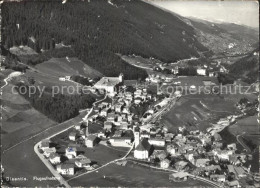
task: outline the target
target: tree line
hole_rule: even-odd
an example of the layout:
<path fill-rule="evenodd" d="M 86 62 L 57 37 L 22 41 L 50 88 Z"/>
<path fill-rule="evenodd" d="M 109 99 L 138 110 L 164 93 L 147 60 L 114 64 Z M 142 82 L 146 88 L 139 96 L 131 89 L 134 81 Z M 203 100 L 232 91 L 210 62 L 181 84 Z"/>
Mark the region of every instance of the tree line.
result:
<path fill-rule="evenodd" d="M 23 83 L 18 83 L 17 82 L 16 87 L 17 92 L 30 102 L 31 105 L 37 110 L 45 115 L 49 118 L 59 123 L 65 121 L 78 115 L 80 109 L 90 108 L 95 101 L 95 99 L 93 96 L 84 94 L 80 95 L 75 94 L 73 95 L 55 94 L 57 95 L 52 96 L 51 92 L 44 91 L 42 95 L 37 87 L 35 87 L 36 91 L 37 92 L 31 93 L 33 92 L 29 93 L 29 85 L 27 85 Z"/>

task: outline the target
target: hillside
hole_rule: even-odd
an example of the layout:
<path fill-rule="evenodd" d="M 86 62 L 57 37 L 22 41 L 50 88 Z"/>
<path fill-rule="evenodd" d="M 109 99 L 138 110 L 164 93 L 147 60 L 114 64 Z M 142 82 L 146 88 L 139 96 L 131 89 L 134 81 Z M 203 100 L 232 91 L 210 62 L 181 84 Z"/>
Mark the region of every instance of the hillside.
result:
<path fill-rule="evenodd" d="M 253 51 L 248 55 L 247 56 L 240 59 L 233 64 L 229 67 L 230 73 L 234 75 L 236 78 L 240 78 L 244 81 L 250 84 L 256 82 L 258 79 L 259 81 L 259 48 Z"/>
<path fill-rule="evenodd" d="M 223 54 L 227 55 L 232 54 L 232 55 L 237 54 L 242 54 L 247 53 L 253 50 L 255 44 L 258 39 L 259 32 L 255 29 L 246 26 L 229 23 L 215 23 L 195 18 L 187 18 L 179 17 L 184 21 L 195 29 L 197 38 L 199 42 L 200 42 L 216 54 Z"/>
<path fill-rule="evenodd" d="M 83 63 L 83 62 L 76 58 L 67 58 L 69 59 L 63 58 L 53 58 L 49 60 L 39 64 L 34 67 L 43 73 L 47 75 L 59 77 L 65 76 L 78 75 L 86 77 L 94 78 L 97 77 L 102 77 L 103 75 L 99 72 L 87 65 Z"/>
<path fill-rule="evenodd" d="M 66 45 L 71 45 L 78 58 L 100 72 L 105 75 L 112 76 L 118 75 L 122 71 L 125 75 L 126 79 L 135 79 L 139 77 L 143 78 L 146 76 L 146 72 L 123 62 L 115 53 L 120 53 L 125 55 L 134 54 L 140 55 L 144 57 L 154 57 L 165 62 L 169 62 L 194 56 L 199 56 L 199 52 L 208 50 L 194 37 L 195 32 L 193 28 L 172 14 L 164 11 L 141 1 L 115 0 L 109 2 L 106 0 L 76 1 L 69 1 L 62 5 L 60 0 L 53 1 L 34 1 L 6 3 L 2 4 L 2 26 L 3 30 L 2 34 L 3 44 L 8 48 L 23 44 L 34 48 L 37 53 L 43 50 L 52 50 L 56 44 L 63 42 Z"/>
<path fill-rule="evenodd" d="M 230 100 L 227 100 L 216 95 L 206 95 L 201 94 L 199 95 L 183 96 L 176 104 L 173 108 L 171 108 L 163 117 L 162 115 L 161 123 L 165 125 L 170 131 L 174 131 L 180 126 L 186 126 L 190 130 L 195 130 L 197 129 L 205 131 L 209 127 L 211 123 L 216 123 L 220 118 L 224 117 L 228 114 L 235 113 L 236 110 L 234 106 L 235 103 Z"/>

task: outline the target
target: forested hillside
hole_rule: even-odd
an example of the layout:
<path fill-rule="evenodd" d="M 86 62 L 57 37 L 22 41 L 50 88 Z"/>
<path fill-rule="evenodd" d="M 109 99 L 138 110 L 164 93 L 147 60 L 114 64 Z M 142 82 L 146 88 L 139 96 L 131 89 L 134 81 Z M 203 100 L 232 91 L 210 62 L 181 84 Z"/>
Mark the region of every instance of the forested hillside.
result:
<path fill-rule="evenodd" d="M 258 48 L 248 55 L 247 56 L 242 58 L 233 64 L 229 67 L 230 73 L 236 77 L 237 78 L 242 78 L 242 80 L 250 84 L 256 82 L 258 79 L 259 81 L 259 46 Z"/>
<path fill-rule="evenodd" d="M 78 115 L 79 114 L 79 110 L 83 109 L 90 108 L 95 101 L 95 99 L 93 96 L 84 94 L 80 95 L 68 95 L 58 94 L 54 96 L 52 96 L 51 92 L 49 93 L 45 91 L 41 97 L 40 92 L 38 88 L 37 88 L 35 93 L 33 94 L 25 91 L 29 91 L 28 87 L 30 86 L 22 83 L 18 83 L 16 84 L 17 88 L 17 92 L 28 100 L 33 107 L 37 110 L 56 122 L 62 122 Z"/>
<path fill-rule="evenodd" d="M 144 78 L 146 74 L 144 71 L 123 62 L 115 53 L 127 54 L 137 54 L 146 57 L 154 57 L 162 60 L 166 62 L 171 62 L 180 59 L 188 58 L 192 56 L 198 56 L 198 52 L 207 50 L 204 46 L 199 43 L 194 36 L 194 29 L 175 16 L 143 2 L 142 1 L 114 0 L 110 3 L 106 0 L 99 0 L 81 1 L 71 0 L 64 4 L 56 0 L 50 1 L 30 1 L 6 3 L 2 4 L 2 41 L 6 48 L 9 48 L 16 45 L 27 45 L 33 48 L 37 52 L 44 50 L 52 50 L 56 44 L 63 42 L 66 45 L 71 45 L 76 56 L 89 65 L 108 76 L 116 76 L 122 71 L 125 75 L 126 79 L 135 79 L 140 77 Z"/>

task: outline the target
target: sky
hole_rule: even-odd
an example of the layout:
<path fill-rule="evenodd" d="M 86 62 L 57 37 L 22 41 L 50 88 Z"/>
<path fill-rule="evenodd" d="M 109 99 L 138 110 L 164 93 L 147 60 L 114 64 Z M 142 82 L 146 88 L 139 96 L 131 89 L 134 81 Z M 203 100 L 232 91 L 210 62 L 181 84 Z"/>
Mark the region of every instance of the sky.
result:
<path fill-rule="evenodd" d="M 241 25 L 245 25 L 256 28 L 259 28 L 259 4 L 255 1 L 235 1 L 231 0 L 227 1 L 192 1 L 170 0 L 155 0 L 151 2 L 159 6 L 169 10 L 178 14 L 185 17 L 193 17 L 210 21 L 234 23 Z"/>

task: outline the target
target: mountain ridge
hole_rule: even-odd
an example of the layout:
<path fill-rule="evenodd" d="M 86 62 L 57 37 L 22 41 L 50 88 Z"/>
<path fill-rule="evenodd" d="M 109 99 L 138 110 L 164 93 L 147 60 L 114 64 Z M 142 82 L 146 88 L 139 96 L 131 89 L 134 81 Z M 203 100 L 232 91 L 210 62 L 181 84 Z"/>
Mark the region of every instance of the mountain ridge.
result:
<path fill-rule="evenodd" d="M 113 76 L 118 75 L 121 71 L 125 74 L 127 79 L 136 79 L 139 77 L 144 78 L 146 75 L 145 71 L 127 64 L 120 59 L 115 53 L 119 53 L 127 55 L 136 54 L 145 57 L 153 57 L 161 60 L 165 62 L 172 62 L 177 60 L 195 56 L 200 57 L 198 52 L 207 51 L 207 48 L 200 43 L 194 36 L 194 29 L 182 21 L 177 17 L 142 1 L 138 1 L 114 0 L 109 2 L 104 0 L 86 2 L 78 1 L 70 1 L 61 5 L 59 1 L 37 2 L 32 1 L 8 4 L 3 2 L 2 8 L 3 20 L 2 24 L 3 28 L 2 36 L 4 45 L 8 48 L 17 45 L 29 45 L 38 51 L 42 49 L 49 50 L 53 48 L 53 43 L 59 43 L 63 42 L 66 45 L 71 45 L 77 57 L 87 64 L 108 76 Z"/>

